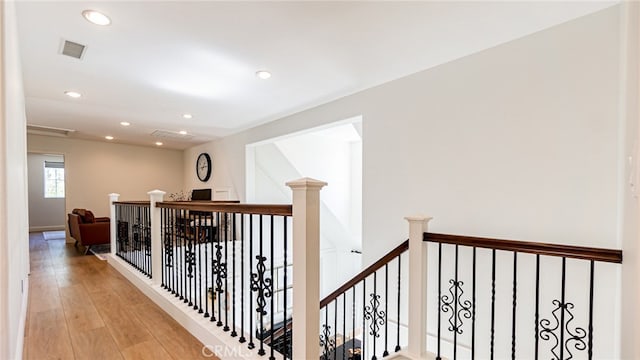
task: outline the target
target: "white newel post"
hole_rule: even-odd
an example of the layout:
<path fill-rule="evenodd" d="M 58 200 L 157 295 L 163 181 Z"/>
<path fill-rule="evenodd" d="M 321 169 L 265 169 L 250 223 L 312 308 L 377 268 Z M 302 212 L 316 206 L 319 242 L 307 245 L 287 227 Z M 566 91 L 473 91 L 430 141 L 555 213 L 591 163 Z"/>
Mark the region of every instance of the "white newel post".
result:
<path fill-rule="evenodd" d="M 160 285 L 161 281 L 162 261 L 162 245 L 161 222 L 161 209 L 156 207 L 156 203 L 163 201 L 163 196 L 167 193 L 160 190 L 153 190 L 148 192 L 150 199 L 151 235 L 151 252 L 152 274 L 152 285 Z"/>
<path fill-rule="evenodd" d="M 423 358 L 426 354 L 427 328 L 427 243 L 423 241 L 423 234 L 427 229 L 427 223 L 432 218 L 423 216 L 414 216 L 405 218 L 409 223 L 409 275 L 408 298 L 408 314 L 410 314 L 408 321 L 408 341 L 407 352 L 413 358 Z"/>
<path fill-rule="evenodd" d="M 320 229 L 319 225 L 320 209 L 320 201 L 319 190 L 328 183 L 308 178 L 304 178 L 286 183 L 292 190 L 293 234 L 293 315 L 293 359 L 320 359 L 319 335 L 320 321 L 319 297 L 320 281 L 319 275 L 320 267 Z"/>
<path fill-rule="evenodd" d="M 117 223 L 116 214 L 116 207 L 114 203 L 118 201 L 120 194 L 114 193 L 109 194 L 110 202 L 110 253 L 115 256 L 116 252 L 116 239 L 117 235 L 116 230 Z"/>

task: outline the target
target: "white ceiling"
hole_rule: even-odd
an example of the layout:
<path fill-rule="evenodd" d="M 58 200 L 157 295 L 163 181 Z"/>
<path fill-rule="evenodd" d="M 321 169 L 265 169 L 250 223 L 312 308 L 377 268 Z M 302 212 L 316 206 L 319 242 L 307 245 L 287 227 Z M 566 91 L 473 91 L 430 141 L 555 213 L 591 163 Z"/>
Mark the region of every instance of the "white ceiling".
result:
<path fill-rule="evenodd" d="M 391 80 L 426 69 L 608 7 L 617 2 L 201 2 L 145 2 L 26 1 L 17 3 L 19 32 L 26 96 L 28 124 L 77 130 L 72 137 L 104 140 L 104 135 L 113 135 L 116 142 L 153 146 L 157 139 L 150 135 L 155 130 L 177 131 L 184 130 L 195 136 L 191 139 L 163 140 L 167 147 L 181 149 L 273 120 Z M 62 39 L 88 45 L 82 60 L 59 55 Z M 112 19 L 111 25 L 102 28 L 88 22 L 80 15 L 84 9 L 100 10 Z M 259 80 L 254 73 L 260 69 L 267 69 L 274 74 L 270 80 Z M 84 95 L 79 100 L 64 96 L 65 90 L 76 90 Z M 193 120 L 182 119 L 182 113 L 193 113 Z M 118 125 L 122 120 L 133 124 L 127 128 Z"/>

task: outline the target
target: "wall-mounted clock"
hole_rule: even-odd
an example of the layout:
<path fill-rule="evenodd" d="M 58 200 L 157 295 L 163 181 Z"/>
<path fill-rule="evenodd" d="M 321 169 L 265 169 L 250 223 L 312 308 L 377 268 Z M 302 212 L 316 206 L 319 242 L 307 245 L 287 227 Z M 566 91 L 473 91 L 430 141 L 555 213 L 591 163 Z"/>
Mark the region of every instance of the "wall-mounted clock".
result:
<path fill-rule="evenodd" d="M 204 182 L 208 181 L 211 175 L 212 168 L 212 164 L 211 157 L 206 153 L 201 153 L 198 157 L 196 163 L 196 172 L 197 176 L 200 181 Z"/>

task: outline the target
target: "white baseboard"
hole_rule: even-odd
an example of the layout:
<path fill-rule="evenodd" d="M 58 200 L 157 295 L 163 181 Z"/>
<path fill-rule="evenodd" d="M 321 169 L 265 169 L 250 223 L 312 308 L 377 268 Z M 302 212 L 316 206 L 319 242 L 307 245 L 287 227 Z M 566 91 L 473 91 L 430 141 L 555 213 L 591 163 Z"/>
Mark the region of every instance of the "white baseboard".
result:
<path fill-rule="evenodd" d="M 265 360 L 266 356 L 257 355 L 257 349 L 249 350 L 246 343 L 242 344 L 238 342 L 238 337 L 232 338 L 228 332 L 224 332 L 221 327 L 216 326 L 201 314 L 197 314 L 193 309 L 158 285 L 153 285 L 150 279 L 146 277 L 115 255 L 109 254 L 107 258 L 108 263 L 117 270 L 142 292 L 174 319 L 190 333 L 206 346 L 203 350 L 203 355 L 210 358 L 215 349 L 216 356 L 222 360 L 258 359 Z M 276 352 L 275 360 L 283 360 L 282 355 Z"/>
<path fill-rule="evenodd" d="M 29 232 L 34 232 L 53 231 L 61 231 L 66 229 L 64 225 L 53 225 L 51 226 L 33 226 L 29 227 Z"/>
<path fill-rule="evenodd" d="M 23 281 L 22 303 L 19 321 L 15 360 L 22 360 L 23 358 L 24 341 L 26 324 L 26 320 L 28 308 L 29 281 L 28 275 Z"/>

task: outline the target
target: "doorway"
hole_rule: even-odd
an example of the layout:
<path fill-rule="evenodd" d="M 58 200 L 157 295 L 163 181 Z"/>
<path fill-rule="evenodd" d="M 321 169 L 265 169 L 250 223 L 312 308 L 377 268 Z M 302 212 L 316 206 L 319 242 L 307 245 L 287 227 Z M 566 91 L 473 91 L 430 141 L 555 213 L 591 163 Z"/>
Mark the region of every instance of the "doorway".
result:
<path fill-rule="evenodd" d="M 64 155 L 57 154 L 27 153 L 28 175 L 29 219 L 29 232 L 44 232 L 47 237 L 65 239 L 65 225 L 66 219 L 65 208 L 65 166 Z"/>
<path fill-rule="evenodd" d="M 313 178 L 327 182 L 328 186 L 321 191 L 320 257 L 321 261 L 321 295 L 328 294 L 358 272 L 361 268 L 362 224 L 362 116 L 247 145 L 246 152 L 246 200 L 251 203 L 291 203 L 291 190 L 284 185 L 288 181 L 304 177 Z"/>

